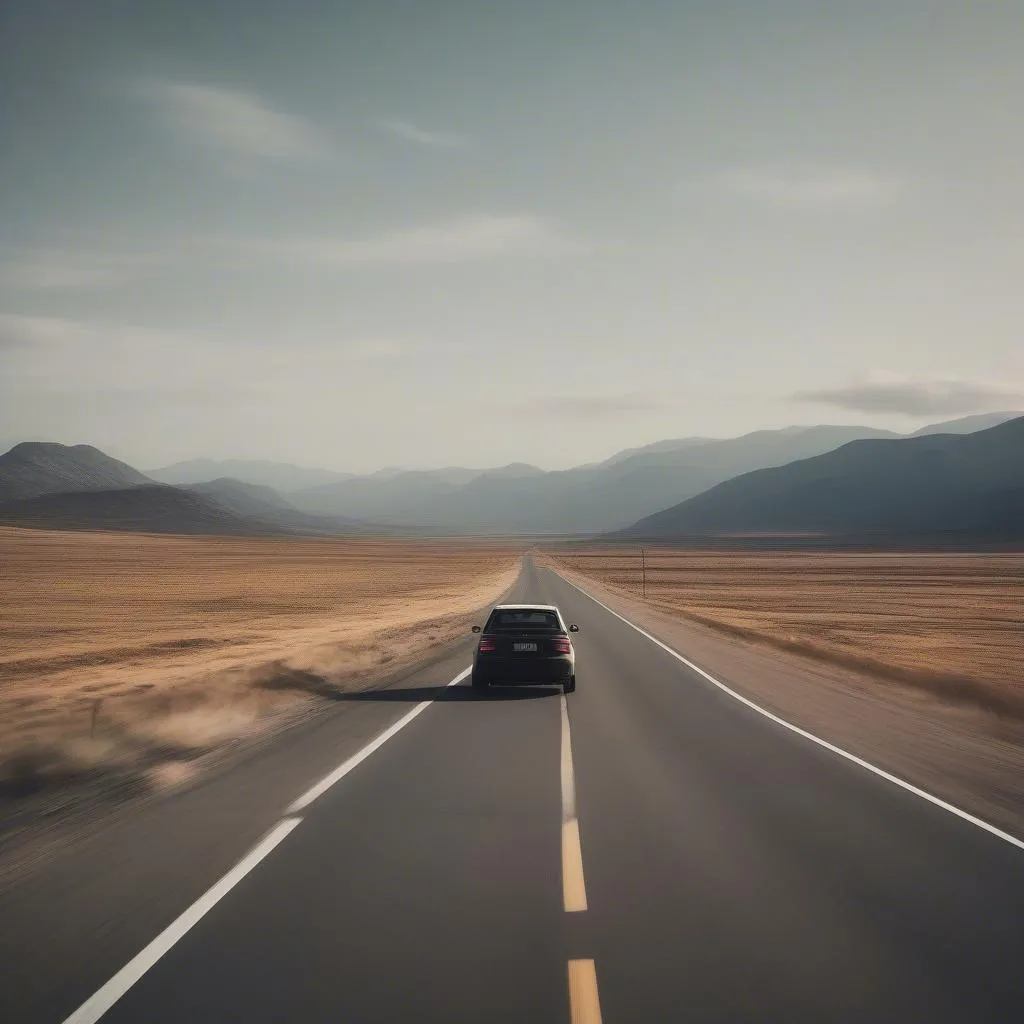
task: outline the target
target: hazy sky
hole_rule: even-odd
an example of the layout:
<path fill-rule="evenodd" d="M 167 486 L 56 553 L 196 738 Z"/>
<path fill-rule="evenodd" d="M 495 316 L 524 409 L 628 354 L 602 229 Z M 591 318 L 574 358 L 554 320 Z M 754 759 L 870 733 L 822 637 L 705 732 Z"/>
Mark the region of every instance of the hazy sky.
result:
<path fill-rule="evenodd" d="M 143 468 L 198 455 L 279 459 L 348 470 L 529 461 L 550 469 L 601 458 L 622 447 L 688 434 L 729 435 L 793 423 L 860 422 L 901 429 L 984 409 L 1024 408 L 1024 13 L 1020 2 L 716 0 L 365 0 L 0 0 L 0 443 L 30 438 L 92 443 Z"/>

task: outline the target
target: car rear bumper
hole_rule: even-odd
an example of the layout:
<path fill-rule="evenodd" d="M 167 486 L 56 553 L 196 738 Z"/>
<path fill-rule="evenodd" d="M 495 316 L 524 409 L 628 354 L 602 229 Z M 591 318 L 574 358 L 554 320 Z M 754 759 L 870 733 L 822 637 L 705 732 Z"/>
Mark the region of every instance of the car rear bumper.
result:
<path fill-rule="evenodd" d="M 491 685 L 502 684 L 558 683 L 568 680 L 574 673 L 574 662 L 571 656 L 516 658 L 498 656 L 477 657 L 474 666 L 473 676 L 475 681 Z"/>

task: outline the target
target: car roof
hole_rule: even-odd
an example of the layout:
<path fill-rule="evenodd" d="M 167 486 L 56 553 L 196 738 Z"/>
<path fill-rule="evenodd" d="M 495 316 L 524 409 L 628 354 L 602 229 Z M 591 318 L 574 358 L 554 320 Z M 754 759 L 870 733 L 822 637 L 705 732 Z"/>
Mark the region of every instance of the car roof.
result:
<path fill-rule="evenodd" d="M 493 610 L 541 610 L 557 612 L 559 611 L 558 607 L 554 605 L 540 604 L 504 604 L 495 606 Z"/>

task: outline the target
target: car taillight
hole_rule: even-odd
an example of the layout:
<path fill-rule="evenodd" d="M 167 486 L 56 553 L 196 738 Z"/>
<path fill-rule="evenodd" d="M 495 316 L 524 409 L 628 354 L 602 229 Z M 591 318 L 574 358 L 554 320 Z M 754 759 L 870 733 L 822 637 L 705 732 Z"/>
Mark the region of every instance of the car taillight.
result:
<path fill-rule="evenodd" d="M 554 651 L 557 653 L 570 653 L 572 649 L 571 642 L 568 638 L 557 637 L 553 639 L 552 643 Z"/>
<path fill-rule="evenodd" d="M 496 640 L 491 637 L 483 637 L 479 640 L 478 651 L 484 653 L 496 651 Z"/>

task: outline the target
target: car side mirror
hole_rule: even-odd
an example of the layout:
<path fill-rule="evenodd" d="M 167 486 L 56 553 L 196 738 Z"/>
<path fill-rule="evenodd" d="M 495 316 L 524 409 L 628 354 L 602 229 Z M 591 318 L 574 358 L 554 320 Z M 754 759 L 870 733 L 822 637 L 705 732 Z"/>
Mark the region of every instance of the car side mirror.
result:
<path fill-rule="evenodd" d="M 569 631 L 572 632 L 578 632 L 579 630 L 579 626 L 575 624 L 571 624 L 569 627 Z"/>
<path fill-rule="evenodd" d="M 472 631 L 473 633 L 477 633 L 481 632 L 481 627 L 478 625 L 473 625 L 472 627 Z"/>

